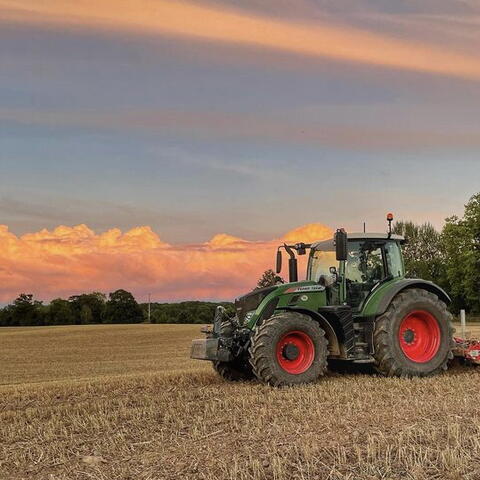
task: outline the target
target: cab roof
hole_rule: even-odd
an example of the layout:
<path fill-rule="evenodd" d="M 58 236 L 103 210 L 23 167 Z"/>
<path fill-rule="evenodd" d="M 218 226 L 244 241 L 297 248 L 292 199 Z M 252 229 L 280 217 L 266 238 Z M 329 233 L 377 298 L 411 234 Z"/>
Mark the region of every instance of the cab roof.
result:
<path fill-rule="evenodd" d="M 372 240 L 387 240 L 399 242 L 403 243 L 406 239 L 402 236 L 393 234 L 389 238 L 388 234 L 384 233 L 348 233 L 348 241 L 354 241 L 371 239 Z M 316 242 L 311 245 L 312 250 L 327 251 L 335 251 L 334 238 L 328 240 Z"/>

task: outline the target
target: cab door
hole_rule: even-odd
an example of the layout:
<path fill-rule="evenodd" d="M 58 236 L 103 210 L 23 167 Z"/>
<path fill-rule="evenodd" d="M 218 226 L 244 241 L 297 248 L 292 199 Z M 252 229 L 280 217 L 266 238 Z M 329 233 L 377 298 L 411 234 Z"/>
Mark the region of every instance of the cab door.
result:
<path fill-rule="evenodd" d="M 384 242 L 377 242 L 370 240 L 362 240 L 349 242 L 348 247 L 348 256 L 345 265 L 346 301 L 354 310 L 358 310 L 371 292 L 376 286 L 386 278 L 386 263 L 384 246 Z"/>

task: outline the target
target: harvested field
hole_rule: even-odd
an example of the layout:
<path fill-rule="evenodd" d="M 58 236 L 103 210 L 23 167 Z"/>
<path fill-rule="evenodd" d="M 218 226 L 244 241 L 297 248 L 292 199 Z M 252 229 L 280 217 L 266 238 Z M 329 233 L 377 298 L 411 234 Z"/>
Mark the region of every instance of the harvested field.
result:
<path fill-rule="evenodd" d="M 109 479 L 151 480 L 156 479 L 333 479 L 337 480 L 412 479 L 479 479 L 480 475 L 480 404 L 478 400 L 479 369 L 457 366 L 444 375 L 426 379 L 390 379 L 367 375 L 330 375 L 313 385 L 294 388 L 273 389 L 254 382 L 233 384 L 225 383 L 213 373 L 209 364 L 188 360 L 189 340 L 199 335 L 199 325 L 127 325 L 0 329 L 0 479 Z M 480 326 L 467 329 L 480 337 Z"/>

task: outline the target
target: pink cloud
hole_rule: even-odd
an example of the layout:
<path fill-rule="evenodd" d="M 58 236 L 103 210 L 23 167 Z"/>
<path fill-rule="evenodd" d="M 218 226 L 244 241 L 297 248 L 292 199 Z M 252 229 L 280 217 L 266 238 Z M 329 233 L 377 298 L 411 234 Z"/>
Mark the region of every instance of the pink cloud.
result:
<path fill-rule="evenodd" d="M 330 237 L 333 233 L 329 227 L 319 224 L 309 224 L 291 231 L 281 238 L 262 242 L 251 242 L 222 233 L 216 235 L 206 243 L 191 245 L 172 245 L 165 242 L 148 226 L 138 227 L 124 233 L 117 229 L 97 234 L 85 225 L 79 225 L 74 227 L 60 226 L 52 231 L 44 230 L 17 237 L 4 224 L 0 229 L 0 301 L 9 302 L 21 292 L 32 293 L 39 298 L 47 300 L 57 297 L 98 290 L 107 292 L 120 288 L 130 290 L 142 301 L 149 292 L 155 300 L 208 299 L 230 299 L 252 288 L 263 271 L 273 266 L 276 246 L 284 242 L 313 241 Z"/>

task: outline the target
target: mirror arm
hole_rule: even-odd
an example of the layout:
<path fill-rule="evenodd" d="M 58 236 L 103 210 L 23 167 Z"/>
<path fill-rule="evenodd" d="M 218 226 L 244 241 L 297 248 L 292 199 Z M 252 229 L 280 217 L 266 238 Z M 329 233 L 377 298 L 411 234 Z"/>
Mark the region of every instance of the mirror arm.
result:
<path fill-rule="evenodd" d="M 284 243 L 283 247 L 284 247 L 286 251 L 289 255 L 291 259 L 295 258 L 295 255 L 291 247 Z"/>

